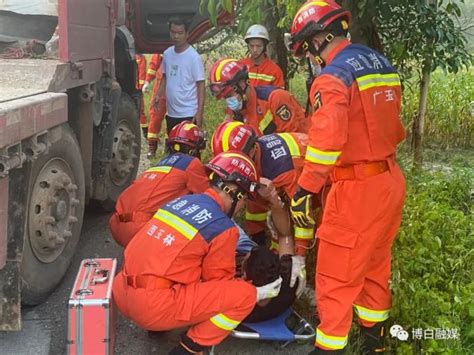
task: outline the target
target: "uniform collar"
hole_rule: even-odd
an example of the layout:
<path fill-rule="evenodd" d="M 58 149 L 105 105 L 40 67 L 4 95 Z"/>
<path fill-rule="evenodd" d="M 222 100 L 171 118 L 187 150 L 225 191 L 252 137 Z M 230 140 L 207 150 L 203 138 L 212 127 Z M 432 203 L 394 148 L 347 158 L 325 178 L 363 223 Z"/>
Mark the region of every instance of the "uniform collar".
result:
<path fill-rule="evenodd" d="M 224 202 L 223 200 L 215 190 L 211 188 L 209 188 L 203 193 L 208 196 L 212 199 L 218 204 L 222 211 L 224 211 Z"/>
<path fill-rule="evenodd" d="M 326 60 L 325 61 L 327 66 L 332 60 L 333 60 L 335 56 L 351 43 L 348 39 L 346 39 L 342 41 L 330 51 L 328 55 Z"/>

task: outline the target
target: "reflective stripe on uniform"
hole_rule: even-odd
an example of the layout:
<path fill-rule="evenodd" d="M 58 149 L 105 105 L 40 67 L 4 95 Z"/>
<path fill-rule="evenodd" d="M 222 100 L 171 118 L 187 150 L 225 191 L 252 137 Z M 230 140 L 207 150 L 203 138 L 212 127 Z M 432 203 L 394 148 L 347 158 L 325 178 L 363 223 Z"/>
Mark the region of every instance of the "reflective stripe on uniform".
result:
<path fill-rule="evenodd" d="M 249 75 L 249 79 L 262 80 L 262 81 L 271 82 L 276 79 L 275 78 L 275 77 L 270 75 L 254 73 L 250 72 L 247 74 Z"/>
<path fill-rule="evenodd" d="M 179 217 L 165 210 L 161 209 L 152 217 L 155 219 L 159 220 L 179 232 L 185 237 L 190 240 L 194 238 L 198 231 L 197 229 L 187 222 Z"/>
<path fill-rule="evenodd" d="M 371 74 L 363 76 L 356 79 L 360 90 L 361 91 L 374 87 L 387 86 L 401 86 L 399 75 L 395 73 L 389 74 Z"/>
<path fill-rule="evenodd" d="M 263 133 L 268 126 L 269 126 L 273 119 L 273 116 L 271 110 L 268 110 L 265 115 L 263 119 L 260 121 L 259 126 L 260 131 Z"/>
<path fill-rule="evenodd" d="M 342 337 L 338 336 L 331 336 L 324 334 L 318 327 L 317 331 L 315 344 L 323 347 L 328 349 L 335 350 L 343 349 L 346 346 L 348 338 L 347 336 Z"/>
<path fill-rule="evenodd" d="M 259 222 L 266 221 L 267 217 L 267 212 L 261 213 L 253 213 L 246 211 L 245 215 L 245 219 L 248 221 L 254 221 Z"/>
<path fill-rule="evenodd" d="M 158 138 L 158 134 L 156 133 L 154 133 L 148 132 L 147 137 L 149 139 L 154 139 Z"/>
<path fill-rule="evenodd" d="M 145 80 L 141 79 L 140 78 L 139 83 L 140 85 L 144 84 Z"/>
<path fill-rule="evenodd" d="M 158 70 L 148 69 L 147 74 L 150 75 L 155 75 L 157 71 Z"/>
<path fill-rule="evenodd" d="M 295 225 L 294 232 L 294 237 L 298 239 L 313 239 L 314 235 L 314 233 L 313 228 L 306 228 L 296 227 Z"/>
<path fill-rule="evenodd" d="M 143 128 L 147 128 L 148 127 L 148 123 L 140 123 L 140 127 Z"/>
<path fill-rule="evenodd" d="M 222 140 L 223 150 L 225 152 L 229 150 L 229 136 L 231 132 L 235 127 L 243 125 L 242 124 L 242 123 L 238 121 L 234 121 L 236 122 L 231 122 L 227 124 L 224 131 Z"/>
<path fill-rule="evenodd" d="M 279 133 L 278 135 L 285 141 L 290 151 L 291 156 L 295 157 L 300 157 L 301 155 L 300 149 L 299 146 L 294 138 L 291 134 L 287 133 Z"/>
<path fill-rule="evenodd" d="M 170 172 L 172 168 L 171 166 L 156 166 L 158 167 L 153 167 L 149 169 L 146 170 L 147 173 L 151 172 L 155 172 L 162 173 L 166 174 Z"/>
<path fill-rule="evenodd" d="M 307 146 L 307 149 L 305 159 L 306 160 L 313 163 L 316 163 L 324 165 L 332 165 L 334 164 L 341 153 L 340 151 L 324 151 L 314 148 L 310 146 Z"/>
<path fill-rule="evenodd" d="M 270 250 L 273 250 L 278 251 L 279 249 L 279 243 L 278 243 L 273 240 L 271 240 Z"/>
<path fill-rule="evenodd" d="M 371 322 L 380 322 L 384 321 L 389 318 L 390 309 L 384 310 L 372 310 L 358 305 L 354 305 L 357 314 L 360 319 Z"/>
<path fill-rule="evenodd" d="M 234 329 L 238 326 L 240 322 L 232 319 L 228 317 L 221 313 L 220 313 L 215 316 L 209 319 L 216 327 L 229 331 L 230 331 Z"/>

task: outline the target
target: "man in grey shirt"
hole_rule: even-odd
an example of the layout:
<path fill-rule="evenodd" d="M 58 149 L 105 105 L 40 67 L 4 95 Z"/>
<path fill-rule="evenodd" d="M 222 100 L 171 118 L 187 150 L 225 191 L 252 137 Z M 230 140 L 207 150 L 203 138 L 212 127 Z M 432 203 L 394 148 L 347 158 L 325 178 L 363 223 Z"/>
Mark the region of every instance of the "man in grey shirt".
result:
<path fill-rule="evenodd" d="M 188 25 L 182 19 L 176 18 L 172 18 L 169 22 L 170 38 L 175 45 L 164 51 L 161 67 L 163 75 L 158 92 L 157 97 L 161 97 L 166 93 L 167 112 L 166 116 L 167 130 L 168 133 L 177 124 L 185 120 L 191 120 L 199 126 L 202 127 L 205 95 L 205 76 L 204 67 L 201 58 L 194 48 L 188 42 Z"/>

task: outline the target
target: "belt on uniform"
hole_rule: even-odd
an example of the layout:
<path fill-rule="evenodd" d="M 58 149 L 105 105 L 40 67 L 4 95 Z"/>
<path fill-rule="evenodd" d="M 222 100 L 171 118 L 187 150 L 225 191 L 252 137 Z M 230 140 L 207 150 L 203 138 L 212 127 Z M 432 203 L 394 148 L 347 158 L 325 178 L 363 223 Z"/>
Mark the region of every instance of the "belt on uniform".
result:
<path fill-rule="evenodd" d="M 120 221 L 121 222 L 130 222 L 132 221 L 137 222 L 147 222 L 152 218 L 153 214 L 151 213 L 144 212 L 140 211 L 134 211 L 136 212 L 127 213 L 117 214 Z"/>
<path fill-rule="evenodd" d="M 128 285 L 134 288 L 153 289 L 166 289 L 170 288 L 176 283 L 172 281 L 165 278 L 153 275 L 147 275 L 125 276 L 127 284 Z"/>
<path fill-rule="evenodd" d="M 389 170 L 389 166 L 388 161 L 384 160 L 382 161 L 378 161 L 360 164 L 356 164 L 348 166 L 336 166 L 331 174 L 331 179 L 333 182 L 341 180 L 350 180 L 361 179 L 373 176 L 380 174 Z"/>

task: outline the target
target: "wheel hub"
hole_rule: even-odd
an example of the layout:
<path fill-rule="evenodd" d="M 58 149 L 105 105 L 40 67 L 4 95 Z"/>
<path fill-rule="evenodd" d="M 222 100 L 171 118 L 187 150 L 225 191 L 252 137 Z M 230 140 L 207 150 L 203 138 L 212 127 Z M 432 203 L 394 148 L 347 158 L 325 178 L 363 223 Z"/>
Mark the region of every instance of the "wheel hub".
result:
<path fill-rule="evenodd" d="M 32 189 L 28 222 L 29 230 L 29 235 L 32 249 L 38 259 L 44 263 L 51 263 L 61 254 L 67 242 L 72 235 L 72 226 L 78 221 L 76 209 L 80 202 L 77 198 L 77 186 L 71 178 L 73 175 L 69 166 L 63 160 L 55 158 L 46 163 L 38 175 Z"/>
<path fill-rule="evenodd" d="M 136 137 L 128 126 L 125 120 L 119 123 L 119 124 L 115 132 L 112 150 L 112 160 L 110 166 L 110 173 L 112 181 L 117 185 L 122 185 L 127 181 L 128 177 L 133 170 L 134 166 L 134 161 L 137 157 L 135 151 L 138 146 L 135 141 Z"/>

